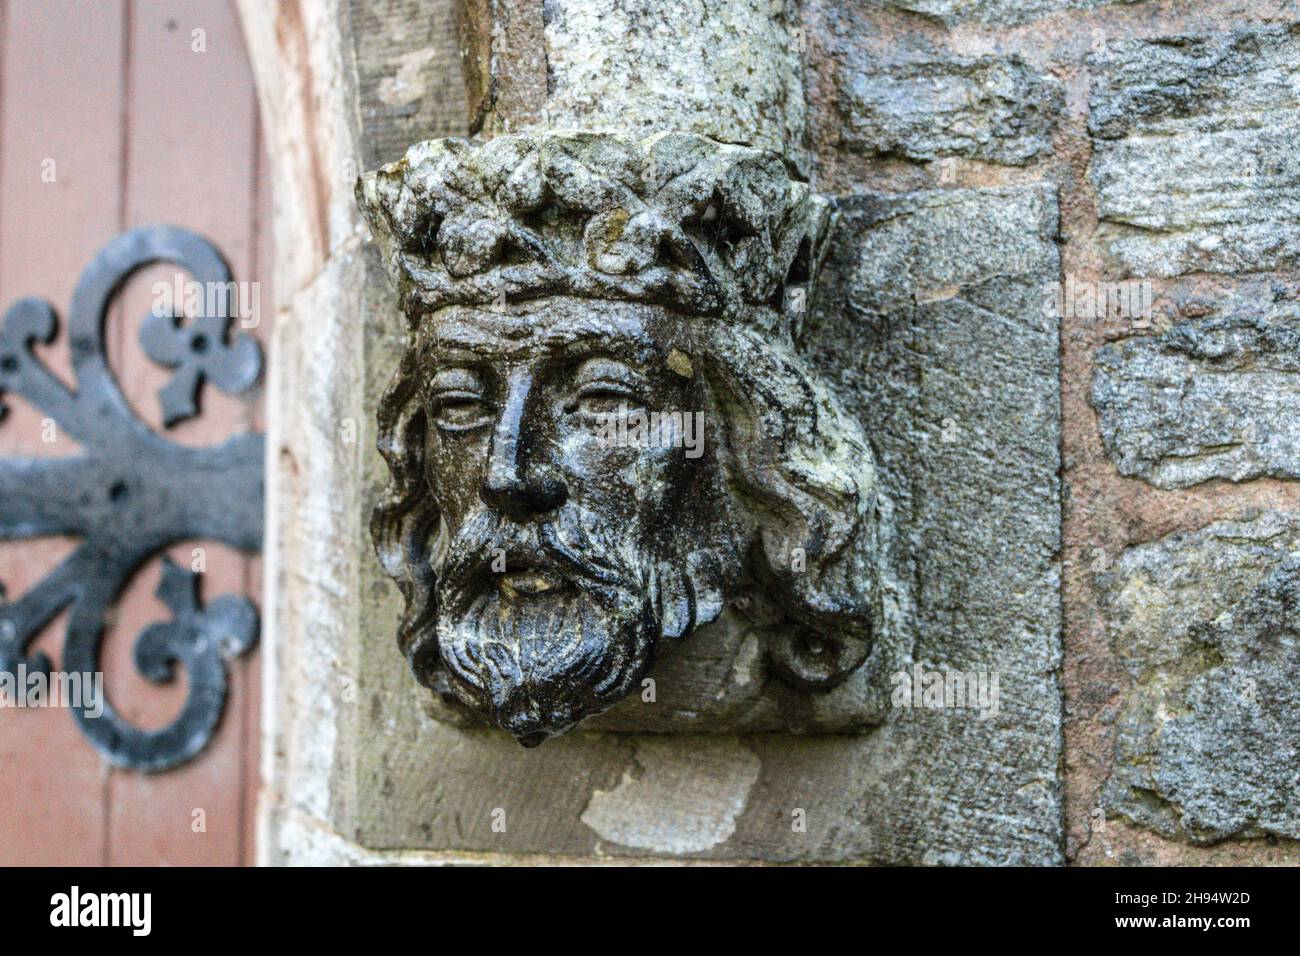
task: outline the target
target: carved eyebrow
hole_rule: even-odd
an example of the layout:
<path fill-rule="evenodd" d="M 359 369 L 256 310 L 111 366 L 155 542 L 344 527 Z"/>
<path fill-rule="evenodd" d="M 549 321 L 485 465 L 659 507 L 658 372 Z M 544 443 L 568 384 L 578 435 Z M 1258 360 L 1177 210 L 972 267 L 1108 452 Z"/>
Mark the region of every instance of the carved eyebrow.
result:
<path fill-rule="evenodd" d="M 436 341 L 426 341 L 419 344 L 418 353 L 421 364 L 435 375 L 444 369 L 453 369 L 458 368 L 475 369 L 491 356 L 481 348 L 473 348 Z"/>
<path fill-rule="evenodd" d="M 440 330 L 435 333 L 422 336 L 419 345 L 419 353 L 422 359 L 435 359 L 448 365 L 457 363 L 470 364 L 476 361 L 481 361 L 484 356 L 494 354 L 496 350 L 492 342 L 477 334 L 464 335 L 465 330 L 453 328 Z"/>
<path fill-rule="evenodd" d="M 643 328 L 630 328 L 620 322 L 613 331 L 607 326 L 580 322 L 546 329 L 539 336 L 541 342 L 552 347 L 561 347 L 576 352 L 585 349 L 594 349 L 611 356 L 622 356 L 639 361 L 648 361 L 653 349 L 653 340 Z"/>

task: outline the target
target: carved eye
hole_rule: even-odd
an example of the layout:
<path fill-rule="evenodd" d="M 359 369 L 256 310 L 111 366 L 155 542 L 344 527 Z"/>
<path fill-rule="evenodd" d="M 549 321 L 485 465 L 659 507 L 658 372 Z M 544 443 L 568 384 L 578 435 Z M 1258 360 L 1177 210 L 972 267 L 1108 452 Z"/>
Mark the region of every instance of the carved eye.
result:
<path fill-rule="evenodd" d="M 617 383 L 601 383 L 587 385 L 578 392 L 577 411 L 586 415 L 609 415 L 639 407 L 640 403 L 639 396 L 633 391 Z"/>
<path fill-rule="evenodd" d="M 463 431 L 481 427 L 491 424 L 493 411 L 486 387 L 477 373 L 469 369 L 454 368 L 439 371 L 431 381 L 428 391 L 430 411 L 436 426 L 445 431 Z"/>
<path fill-rule="evenodd" d="M 567 406 L 568 411 L 591 417 L 604 417 L 639 408 L 644 404 L 639 377 L 634 371 L 622 362 L 604 358 L 586 360 L 575 375 L 574 400 Z"/>

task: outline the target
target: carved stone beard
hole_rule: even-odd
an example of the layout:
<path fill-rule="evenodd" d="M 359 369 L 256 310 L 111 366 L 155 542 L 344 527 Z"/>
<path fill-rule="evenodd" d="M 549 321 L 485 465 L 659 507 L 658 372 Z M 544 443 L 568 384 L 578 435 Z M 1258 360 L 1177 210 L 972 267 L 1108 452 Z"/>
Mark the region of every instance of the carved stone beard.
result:
<path fill-rule="evenodd" d="M 549 522 L 517 524 L 483 509 L 466 522 L 448 546 L 446 563 L 437 572 L 437 646 L 453 692 L 466 705 L 490 718 L 526 746 L 533 746 L 614 705 L 632 690 L 653 664 L 661 640 L 685 637 L 717 615 L 717 600 L 702 608 L 697 595 L 720 595 L 723 584 L 720 561 L 659 560 L 645 550 L 629 527 L 618 542 L 588 534 L 578 509 L 570 503 Z M 502 587 L 501 559 L 504 554 L 507 570 L 523 565 L 546 576 L 553 586 L 538 593 L 518 594 Z"/>

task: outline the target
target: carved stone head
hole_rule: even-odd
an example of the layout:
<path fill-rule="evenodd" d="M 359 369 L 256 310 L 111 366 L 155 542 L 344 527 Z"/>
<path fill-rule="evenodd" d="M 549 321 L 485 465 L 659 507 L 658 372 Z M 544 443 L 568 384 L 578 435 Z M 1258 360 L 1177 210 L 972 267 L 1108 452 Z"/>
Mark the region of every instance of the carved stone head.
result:
<path fill-rule="evenodd" d="M 606 133 L 551 133 L 497 138 L 483 144 L 439 139 L 414 145 L 403 159 L 361 179 L 357 194 L 400 295 L 408 322 L 408 348 L 379 412 L 380 445 L 394 479 L 371 524 L 379 557 L 407 602 L 398 641 L 421 683 L 533 745 L 615 704 L 637 686 L 655 660 L 717 618 L 730 601 L 765 629 L 769 657 L 785 678 L 810 690 L 834 685 L 863 663 L 871 649 L 879 601 L 875 566 L 876 484 L 870 446 L 796 354 L 831 219 L 829 203 L 789 176 L 776 155 L 675 132 L 640 141 Z"/>

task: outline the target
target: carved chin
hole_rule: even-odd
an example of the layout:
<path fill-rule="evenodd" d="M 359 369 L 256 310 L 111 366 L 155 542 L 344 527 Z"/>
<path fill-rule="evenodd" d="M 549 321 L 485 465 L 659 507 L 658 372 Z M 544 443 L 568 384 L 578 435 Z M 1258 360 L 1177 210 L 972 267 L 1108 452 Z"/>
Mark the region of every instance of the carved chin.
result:
<path fill-rule="evenodd" d="M 407 649 L 417 677 L 436 692 L 452 692 L 463 705 L 510 733 L 525 746 L 534 746 L 615 705 L 638 686 L 664 644 L 673 645 L 716 617 L 721 607 L 724 562 L 694 551 L 677 560 L 663 561 L 627 542 L 593 541 L 577 508 L 567 508 L 550 524 L 515 525 L 483 511 L 461 527 L 437 573 L 435 626 L 424 629 Z M 491 569 L 499 556 L 508 561 L 499 573 Z"/>
<path fill-rule="evenodd" d="M 441 618 L 438 624 L 440 656 L 454 691 L 464 704 L 487 716 L 526 746 L 536 746 L 548 737 L 561 734 L 586 717 L 605 711 L 630 692 L 651 666 L 659 629 L 647 606 L 640 614 L 609 608 L 599 596 L 571 585 L 542 593 L 522 595 L 496 590 L 478 595 L 469 608 L 453 619 Z"/>

